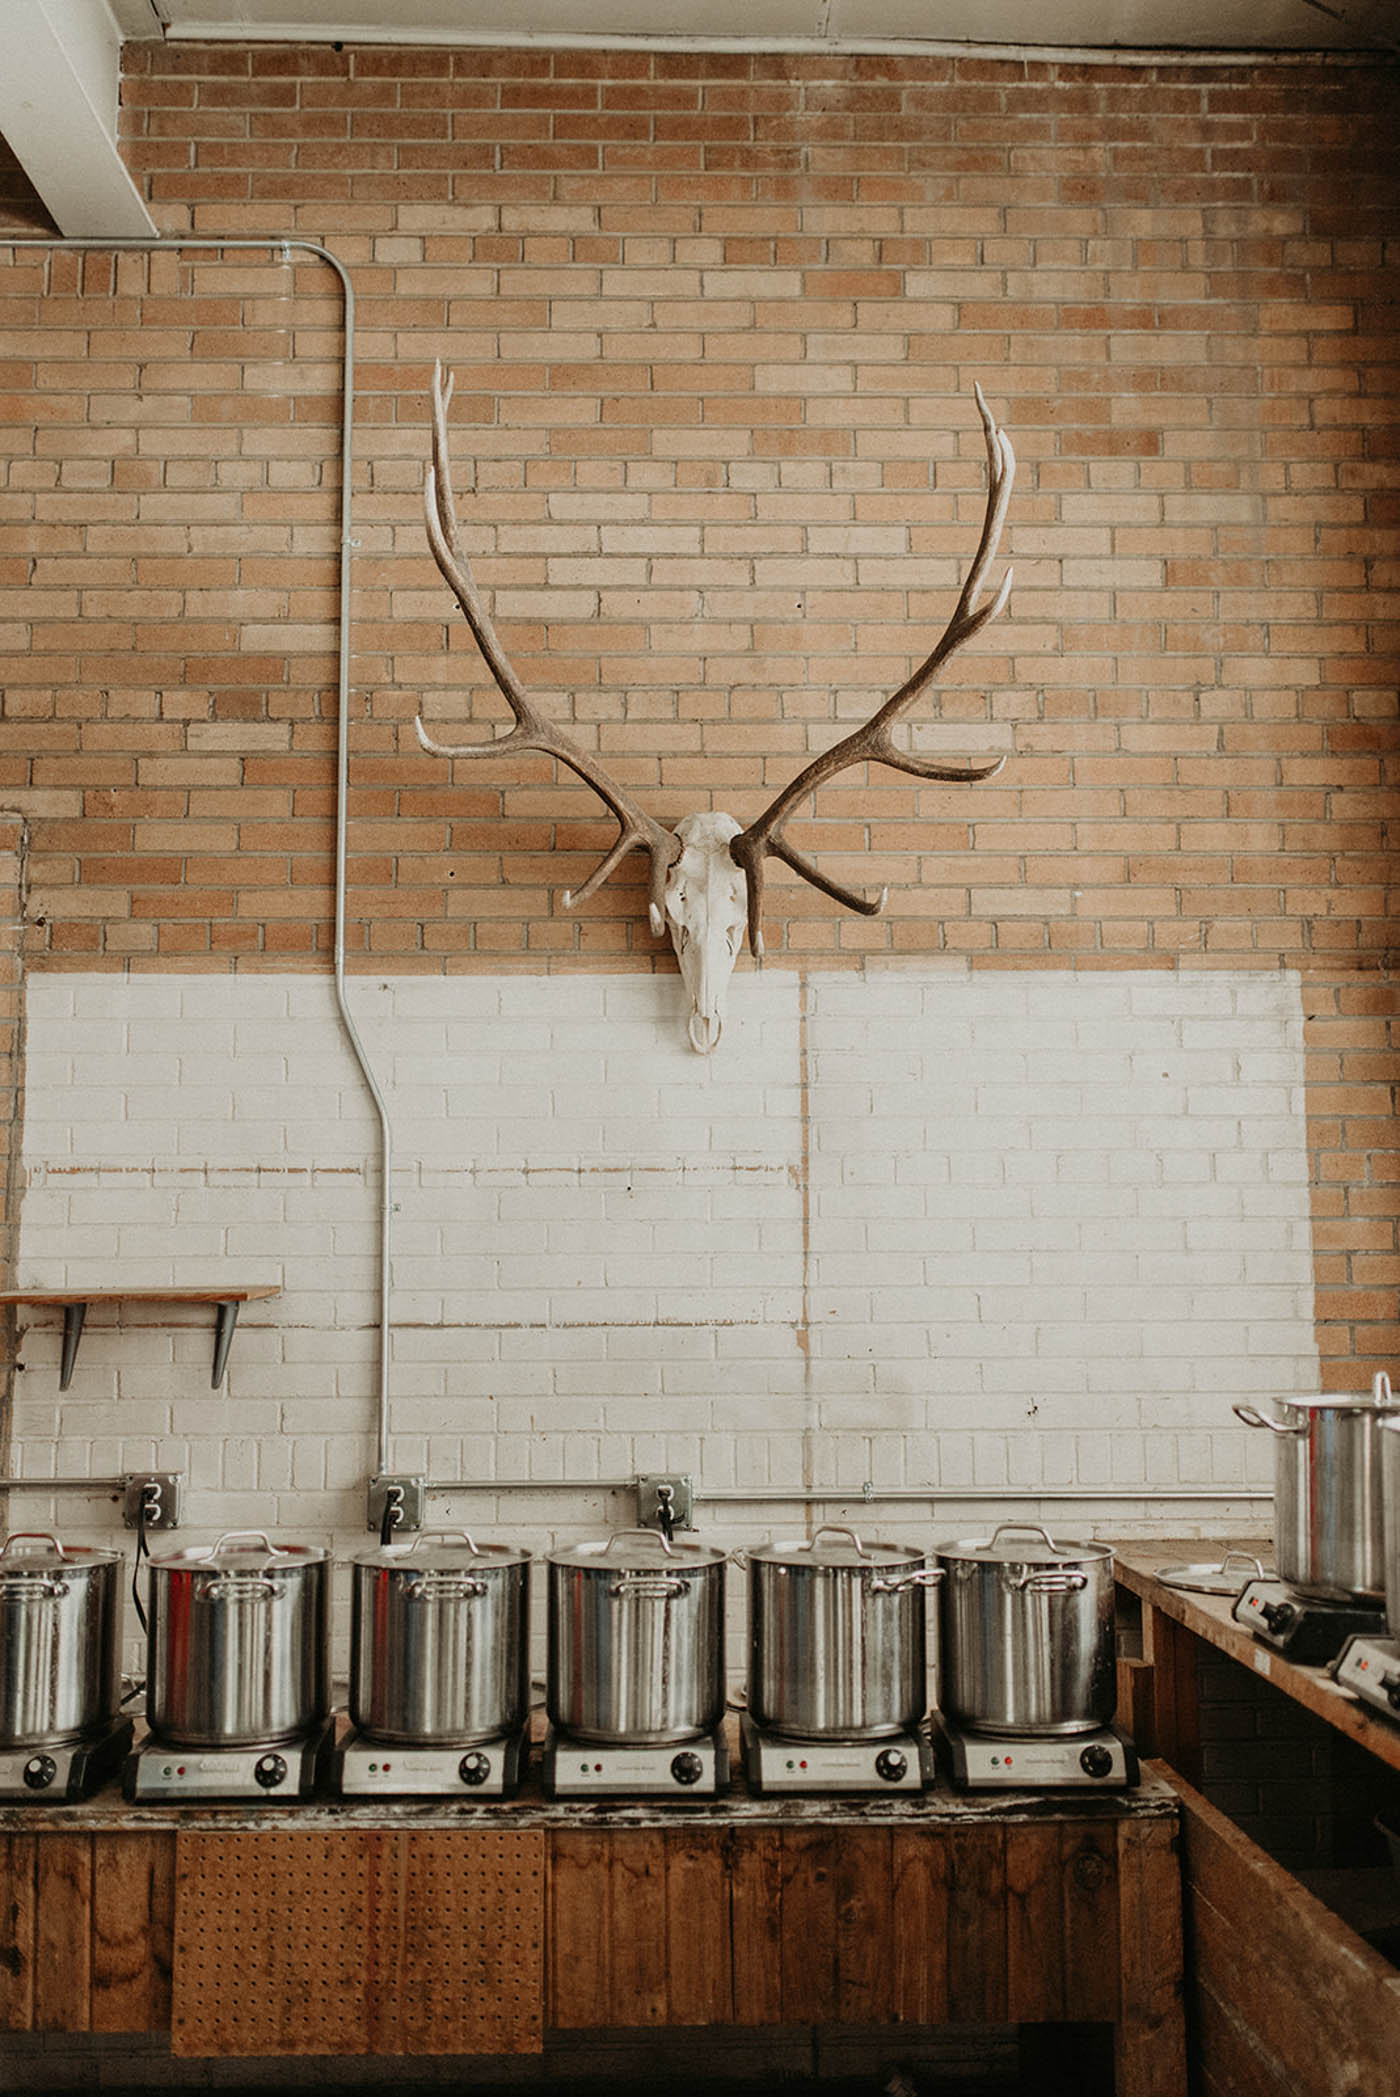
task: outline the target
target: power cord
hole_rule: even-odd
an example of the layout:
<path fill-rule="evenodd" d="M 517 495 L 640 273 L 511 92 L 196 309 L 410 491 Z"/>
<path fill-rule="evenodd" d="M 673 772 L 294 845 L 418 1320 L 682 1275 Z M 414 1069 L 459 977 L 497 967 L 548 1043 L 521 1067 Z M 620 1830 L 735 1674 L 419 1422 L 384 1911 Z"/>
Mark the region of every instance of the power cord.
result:
<path fill-rule="evenodd" d="M 142 1557 L 149 1560 L 151 1556 L 147 1539 L 147 1524 L 150 1517 L 160 1515 L 161 1488 L 152 1482 L 143 1487 L 137 1511 L 137 1542 L 132 1574 L 132 1598 L 143 1634 L 148 1633 L 147 1615 L 139 1590 L 139 1575 Z"/>

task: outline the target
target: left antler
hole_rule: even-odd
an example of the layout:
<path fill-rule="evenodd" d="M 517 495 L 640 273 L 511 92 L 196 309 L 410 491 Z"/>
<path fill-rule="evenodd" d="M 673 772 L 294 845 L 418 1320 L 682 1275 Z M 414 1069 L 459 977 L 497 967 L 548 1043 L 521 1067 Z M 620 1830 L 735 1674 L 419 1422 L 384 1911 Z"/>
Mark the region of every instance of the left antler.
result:
<path fill-rule="evenodd" d="M 585 751 L 529 698 L 510 663 L 483 604 L 459 534 L 451 483 L 446 421 L 453 379 L 437 364 L 433 384 L 433 463 L 426 473 L 424 495 L 427 536 L 439 569 L 457 599 L 488 668 L 515 716 L 516 725 L 505 733 L 467 745 L 446 745 L 430 737 L 419 714 L 415 725 L 420 743 L 429 753 L 450 758 L 477 759 L 509 749 L 535 750 L 554 757 L 594 789 L 620 825 L 617 841 L 580 890 L 564 892 L 563 903 L 569 909 L 591 896 L 630 851 L 644 847 L 650 854 L 649 914 L 654 933 L 660 936 L 665 927 L 664 894 L 667 871 L 682 849 L 675 833 L 649 815 L 593 754 Z"/>
<path fill-rule="evenodd" d="M 761 922 L 765 857 L 776 857 L 825 894 L 862 914 L 875 915 L 885 906 L 887 889 L 873 900 L 832 881 L 782 836 L 782 827 L 800 799 L 834 775 L 860 761 L 878 762 L 921 778 L 963 783 L 991 777 L 1003 767 L 1004 757 L 984 766 L 955 768 L 894 748 L 890 727 L 926 689 L 949 656 L 998 615 L 1009 597 L 1013 572 L 1009 567 L 991 604 L 976 608 L 997 549 L 1014 481 L 1015 461 L 1010 441 L 989 412 L 979 386 L 974 389 L 985 433 L 989 466 L 988 499 L 980 542 L 953 615 L 934 649 L 912 675 L 866 723 L 813 760 L 749 827 L 731 840 L 731 854 L 747 874 L 748 943 L 756 957 L 763 953 Z"/>

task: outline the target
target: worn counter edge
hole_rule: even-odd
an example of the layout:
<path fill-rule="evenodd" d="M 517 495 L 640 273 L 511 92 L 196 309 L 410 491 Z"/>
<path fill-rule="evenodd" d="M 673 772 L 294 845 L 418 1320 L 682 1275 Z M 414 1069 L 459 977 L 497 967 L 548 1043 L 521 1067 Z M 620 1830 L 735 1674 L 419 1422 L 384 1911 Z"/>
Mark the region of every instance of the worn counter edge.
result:
<path fill-rule="evenodd" d="M 350 1801 L 322 1798 L 263 1806 L 240 1801 L 212 1804 L 134 1804 L 123 1800 L 115 1780 L 88 1800 L 63 1805 L 0 1804 L 0 1834 L 195 1831 L 324 1832 L 339 1829 L 503 1830 L 698 1827 L 721 1832 L 728 1823 L 761 1826 L 963 1825 L 1005 1821 L 1171 1819 L 1177 1811 L 1174 1791 L 1152 1764 L 1145 1763 L 1137 1790 L 957 1793 L 939 1786 L 919 1796 L 797 1797 L 749 1796 L 740 1788 L 714 1801 L 596 1800 L 547 1801 L 529 1781 L 515 1799 L 477 1802 L 421 1799 Z"/>

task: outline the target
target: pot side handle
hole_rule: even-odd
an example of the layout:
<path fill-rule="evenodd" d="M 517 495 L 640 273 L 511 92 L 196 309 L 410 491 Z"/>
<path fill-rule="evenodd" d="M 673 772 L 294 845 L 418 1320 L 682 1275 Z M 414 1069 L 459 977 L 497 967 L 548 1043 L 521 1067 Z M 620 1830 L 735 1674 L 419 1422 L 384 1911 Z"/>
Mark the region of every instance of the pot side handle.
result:
<path fill-rule="evenodd" d="M 868 1592 L 872 1594 L 885 1594 L 900 1593 L 912 1588 L 932 1588 L 940 1584 L 946 1576 L 946 1568 L 939 1567 L 914 1571 L 885 1580 L 875 1579 L 869 1583 Z"/>
<path fill-rule="evenodd" d="M 1265 1428 L 1279 1438 L 1297 1439 L 1306 1435 L 1308 1431 L 1306 1422 L 1287 1424 L 1272 1419 L 1259 1412 L 1255 1407 L 1245 1404 L 1233 1404 L 1232 1411 L 1243 1423 L 1252 1428 Z"/>
<path fill-rule="evenodd" d="M 1082 1572 L 1066 1570 L 1033 1572 L 1027 1571 L 1018 1576 L 1007 1576 L 1006 1585 L 1009 1590 L 1024 1594 L 1068 1594 L 1082 1592 L 1088 1584 L 1087 1576 Z"/>

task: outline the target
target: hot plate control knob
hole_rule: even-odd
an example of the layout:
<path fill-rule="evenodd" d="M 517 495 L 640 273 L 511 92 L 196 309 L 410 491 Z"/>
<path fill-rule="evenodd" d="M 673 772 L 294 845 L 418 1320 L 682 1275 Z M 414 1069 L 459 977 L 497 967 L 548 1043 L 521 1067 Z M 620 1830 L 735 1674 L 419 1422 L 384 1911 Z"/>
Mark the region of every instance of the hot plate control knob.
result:
<path fill-rule="evenodd" d="M 1296 1606 L 1288 1602 L 1273 1604 L 1264 1603 L 1261 1613 L 1269 1630 L 1276 1635 L 1282 1633 L 1291 1625 L 1298 1613 Z"/>
<path fill-rule="evenodd" d="M 1083 1749 L 1079 1758 L 1081 1767 L 1090 1778 L 1104 1778 L 1111 1774 L 1114 1766 L 1114 1757 L 1111 1750 L 1101 1743 L 1092 1743 Z"/>
<path fill-rule="evenodd" d="M 693 1751 L 683 1750 L 675 1755 L 670 1764 L 670 1770 L 673 1777 L 680 1784 L 689 1786 L 698 1782 L 703 1774 L 704 1765 L 700 1756 Z"/>
<path fill-rule="evenodd" d="M 875 1763 L 876 1773 L 882 1780 L 893 1783 L 900 1781 L 906 1773 L 908 1766 L 906 1755 L 898 1749 L 886 1748 L 877 1755 Z"/>
<path fill-rule="evenodd" d="M 282 1784 L 287 1777 L 288 1769 L 286 1761 L 280 1754 L 266 1753 L 256 1762 L 253 1773 L 255 1780 L 262 1788 L 270 1790 Z"/>
<path fill-rule="evenodd" d="M 47 1788 L 55 1779 L 57 1767 L 55 1760 L 47 1754 L 40 1753 L 33 1756 L 25 1763 L 22 1774 L 24 1784 L 33 1791 Z"/>
<path fill-rule="evenodd" d="M 1384 1677 L 1380 1685 L 1392 1710 L 1400 1713 L 1400 1674 L 1393 1673 Z M 25 1781 L 29 1781 L 27 1769 Z"/>
<path fill-rule="evenodd" d="M 462 1782 L 470 1786 L 477 1786 L 484 1783 L 490 1773 L 490 1758 L 478 1749 L 463 1755 L 458 1766 L 458 1773 Z"/>

